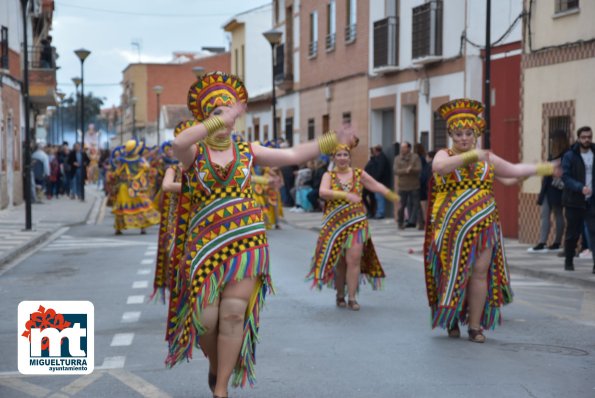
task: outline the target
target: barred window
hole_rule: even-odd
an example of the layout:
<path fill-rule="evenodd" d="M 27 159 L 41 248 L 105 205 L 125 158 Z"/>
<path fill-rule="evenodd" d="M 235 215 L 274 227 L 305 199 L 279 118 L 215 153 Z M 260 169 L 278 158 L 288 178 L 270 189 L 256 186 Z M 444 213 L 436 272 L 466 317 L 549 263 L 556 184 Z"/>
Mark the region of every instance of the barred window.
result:
<path fill-rule="evenodd" d="M 2 26 L 0 30 L 0 69 L 9 69 L 8 50 L 8 29 L 6 26 Z"/>
<path fill-rule="evenodd" d="M 579 0 L 556 0 L 555 7 L 555 12 L 558 13 L 564 12 L 579 8 Z"/>
<path fill-rule="evenodd" d="M 308 132 L 307 130 L 308 136 L 308 140 L 313 140 L 315 137 L 315 120 L 313 119 L 308 119 Z"/>
<path fill-rule="evenodd" d="M 433 117 L 433 146 L 434 150 L 444 149 L 448 147 L 448 134 L 446 122 L 440 115 L 438 112 L 434 112 Z"/>

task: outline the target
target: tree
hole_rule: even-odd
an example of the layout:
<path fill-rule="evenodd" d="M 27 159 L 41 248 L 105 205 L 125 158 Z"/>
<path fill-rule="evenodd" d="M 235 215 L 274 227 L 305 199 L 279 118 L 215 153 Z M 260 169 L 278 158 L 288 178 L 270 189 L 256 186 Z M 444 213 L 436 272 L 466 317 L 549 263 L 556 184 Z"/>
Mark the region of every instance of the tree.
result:
<path fill-rule="evenodd" d="M 62 107 L 64 124 L 64 131 L 76 131 L 80 130 L 80 110 L 75 99 L 74 95 L 71 95 L 64 99 Z M 100 117 L 100 110 L 104 102 L 102 98 L 93 96 L 93 92 L 85 93 L 85 108 L 84 112 L 85 130 L 89 123 L 96 123 Z M 77 126 L 75 126 L 75 122 L 77 122 Z M 80 97 L 80 94 L 76 95 Z M 80 106 L 80 100 L 78 104 Z"/>

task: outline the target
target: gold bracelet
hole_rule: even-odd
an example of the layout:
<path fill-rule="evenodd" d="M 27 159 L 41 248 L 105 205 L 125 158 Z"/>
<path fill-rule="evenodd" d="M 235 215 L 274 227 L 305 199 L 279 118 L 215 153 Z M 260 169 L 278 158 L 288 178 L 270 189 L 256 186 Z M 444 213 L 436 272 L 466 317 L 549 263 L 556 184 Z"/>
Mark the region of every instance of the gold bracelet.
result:
<path fill-rule="evenodd" d="M 333 190 L 332 192 L 333 200 L 347 200 L 347 192 L 341 191 L 337 191 Z"/>
<path fill-rule="evenodd" d="M 398 194 L 391 190 L 388 191 L 388 192 L 384 194 L 384 198 L 392 202 L 395 202 L 400 201 L 400 197 Z"/>
<path fill-rule="evenodd" d="M 214 116 L 204 120 L 203 123 L 206 128 L 207 132 L 209 136 L 225 127 L 225 123 L 223 119 L 222 118 L 218 116 Z"/>
<path fill-rule="evenodd" d="M 461 154 L 460 155 L 463 162 L 463 166 L 466 166 L 472 163 L 477 162 L 479 155 L 477 150 L 471 150 L 465 152 Z"/>
<path fill-rule="evenodd" d="M 327 132 L 329 133 L 324 134 L 317 139 L 321 155 L 322 154 L 331 155 L 334 153 L 335 149 L 339 143 L 336 132 L 332 131 Z"/>
<path fill-rule="evenodd" d="M 552 163 L 548 162 L 544 162 L 542 163 L 538 163 L 536 166 L 536 174 L 539 176 L 549 176 L 553 175 L 554 171 L 554 166 Z"/>

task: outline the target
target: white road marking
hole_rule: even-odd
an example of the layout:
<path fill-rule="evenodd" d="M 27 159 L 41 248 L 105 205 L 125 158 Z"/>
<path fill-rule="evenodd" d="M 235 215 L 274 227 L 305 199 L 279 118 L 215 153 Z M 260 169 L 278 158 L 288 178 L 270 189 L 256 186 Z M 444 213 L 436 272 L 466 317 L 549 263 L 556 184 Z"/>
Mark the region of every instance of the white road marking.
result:
<path fill-rule="evenodd" d="M 137 272 L 138 275 L 149 275 L 151 273 L 151 269 L 139 269 Z"/>
<path fill-rule="evenodd" d="M 140 304 L 144 303 L 144 295 L 132 295 L 134 296 L 129 296 L 127 299 L 127 304 Z"/>
<path fill-rule="evenodd" d="M 95 368 L 95 370 L 108 369 L 119 369 L 123 368 L 125 363 L 126 357 L 124 356 L 116 356 L 112 357 L 105 357 L 103 362 L 101 366 Z"/>
<path fill-rule="evenodd" d="M 132 389 L 137 392 L 142 396 L 148 398 L 171 398 L 171 396 L 145 380 L 129 372 L 113 370 L 108 373 Z"/>
<path fill-rule="evenodd" d="M 132 288 L 134 289 L 147 288 L 148 286 L 148 281 L 135 281 L 134 283 L 133 281 Z"/>
<path fill-rule="evenodd" d="M 122 320 L 121 321 L 125 323 L 129 323 L 138 322 L 139 318 L 140 318 L 141 312 L 139 311 L 133 311 L 129 312 L 125 312 L 122 316 Z"/>
<path fill-rule="evenodd" d="M 134 333 L 119 333 L 115 334 L 110 344 L 110 346 L 114 347 L 117 346 L 127 346 L 131 345 L 134 338 Z"/>
<path fill-rule="evenodd" d="M 152 264 L 156 261 L 153 259 L 144 259 L 139 263 L 142 265 L 147 265 Z"/>

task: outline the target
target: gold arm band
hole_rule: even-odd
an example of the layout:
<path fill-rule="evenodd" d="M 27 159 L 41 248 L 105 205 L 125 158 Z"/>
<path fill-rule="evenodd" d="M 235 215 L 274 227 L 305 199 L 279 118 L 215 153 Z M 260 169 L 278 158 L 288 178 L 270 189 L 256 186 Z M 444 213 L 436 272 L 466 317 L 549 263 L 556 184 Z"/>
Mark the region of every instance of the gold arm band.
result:
<path fill-rule="evenodd" d="M 269 181 L 269 178 L 264 176 L 255 175 L 251 175 L 251 181 L 254 183 L 264 185 L 268 185 Z"/>
<path fill-rule="evenodd" d="M 400 197 L 398 194 L 391 190 L 388 191 L 388 192 L 384 194 L 384 197 L 388 200 L 393 202 L 400 201 Z"/>
<path fill-rule="evenodd" d="M 549 176 L 553 175 L 554 171 L 554 166 L 552 163 L 548 162 L 544 162 L 542 163 L 538 163 L 536 166 L 536 174 L 539 176 Z"/>
<path fill-rule="evenodd" d="M 347 192 L 332 190 L 333 200 L 347 200 Z"/>
<path fill-rule="evenodd" d="M 217 116 L 213 116 L 203 121 L 203 123 L 207 130 L 209 136 L 225 127 L 225 123 L 223 119 L 221 117 Z"/>
<path fill-rule="evenodd" d="M 317 139 L 318 143 L 321 154 L 330 155 L 334 153 L 335 149 L 339 143 L 336 132 L 332 131 L 327 132 Z"/>
<path fill-rule="evenodd" d="M 479 158 L 477 150 L 472 150 L 465 152 L 460 155 L 462 160 L 463 160 L 463 166 L 466 166 L 472 163 L 477 162 L 478 158 Z"/>

